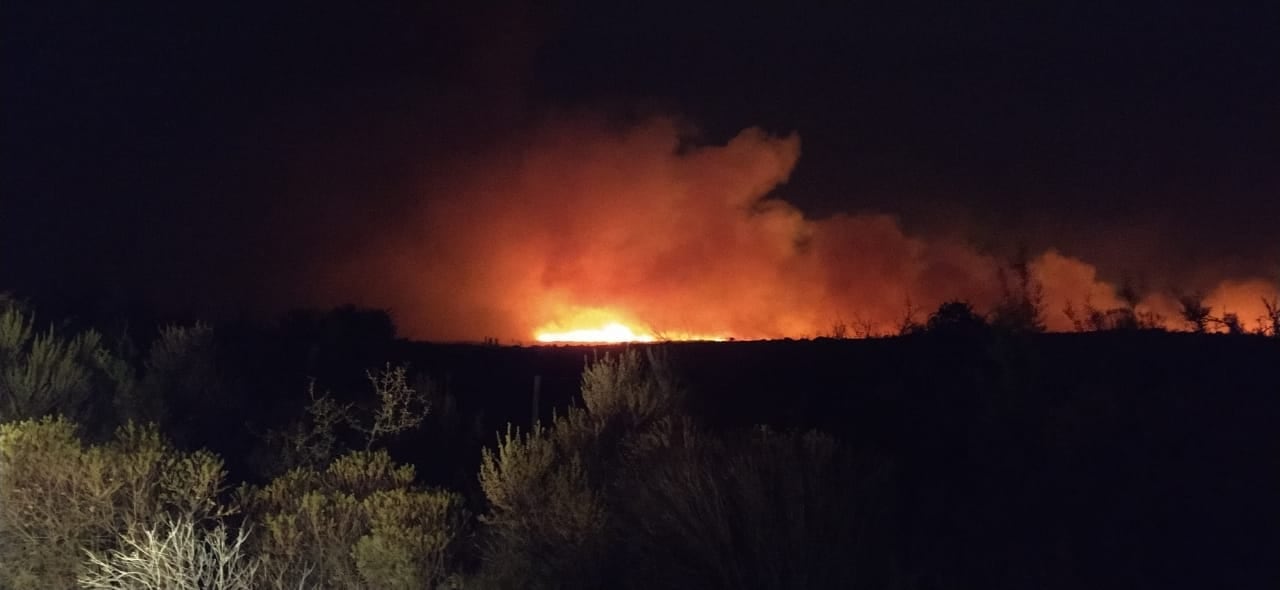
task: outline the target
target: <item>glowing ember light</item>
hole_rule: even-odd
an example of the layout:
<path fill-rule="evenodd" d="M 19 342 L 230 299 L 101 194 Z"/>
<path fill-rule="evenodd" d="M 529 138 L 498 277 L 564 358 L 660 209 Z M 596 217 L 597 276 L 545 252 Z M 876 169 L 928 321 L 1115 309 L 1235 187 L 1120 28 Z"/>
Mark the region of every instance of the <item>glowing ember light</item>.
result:
<path fill-rule="evenodd" d="M 643 333 L 638 334 L 631 328 L 617 322 L 610 322 L 597 329 L 579 329 L 562 332 L 554 332 L 540 331 L 534 336 L 537 341 L 545 343 L 614 343 L 637 342 L 652 342 L 657 339 L 652 335 Z"/>

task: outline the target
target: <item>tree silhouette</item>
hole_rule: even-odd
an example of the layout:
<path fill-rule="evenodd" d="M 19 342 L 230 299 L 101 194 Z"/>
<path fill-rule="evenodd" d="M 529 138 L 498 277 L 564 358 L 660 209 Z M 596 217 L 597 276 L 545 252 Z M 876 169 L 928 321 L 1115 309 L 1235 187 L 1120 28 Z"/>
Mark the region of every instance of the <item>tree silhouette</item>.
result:
<path fill-rule="evenodd" d="M 1043 332 L 1046 328 L 1044 314 L 1044 286 L 1032 275 L 1027 253 L 1024 247 L 1013 260 L 1005 267 L 998 268 L 998 277 L 1001 285 L 1002 297 L 991 312 L 991 324 L 995 327 L 1012 332 Z"/>
<path fill-rule="evenodd" d="M 1212 319 L 1210 307 L 1204 304 L 1204 295 L 1199 293 L 1192 293 L 1179 296 L 1178 301 L 1180 307 L 1179 312 L 1184 321 L 1191 325 L 1195 333 L 1205 333 Z"/>
<path fill-rule="evenodd" d="M 943 303 L 928 319 L 925 325 L 926 332 L 940 334 L 969 334 L 985 330 L 988 326 L 986 320 L 974 310 L 971 304 L 964 301 L 954 300 Z"/>

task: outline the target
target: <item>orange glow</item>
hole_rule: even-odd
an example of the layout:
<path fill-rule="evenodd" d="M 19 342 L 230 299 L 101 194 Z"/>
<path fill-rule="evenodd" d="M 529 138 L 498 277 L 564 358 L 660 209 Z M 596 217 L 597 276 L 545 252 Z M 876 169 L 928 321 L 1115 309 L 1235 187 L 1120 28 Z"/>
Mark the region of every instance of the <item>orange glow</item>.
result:
<path fill-rule="evenodd" d="M 639 323 L 618 319 L 626 315 L 599 309 L 580 309 L 563 314 L 571 319 L 564 321 L 552 322 L 535 331 L 534 338 L 539 343 L 614 343 L 676 341 L 724 341 L 732 338 L 724 335 L 691 333 L 682 331 L 664 332 L 656 332 L 650 328 Z"/>
<path fill-rule="evenodd" d="M 535 336 L 536 341 L 544 343 L 614 343 L 637 342 L 654 342 L 655 336 L 643 332 L 638 334 L 632 328 L 616 322 L 611 322 L 595 329 L 575 329 L 561 332 L 545 331 L 539 331 Z"/>
<path fill-rule="evenodd" d="M 636 342 L 810 338 L 844 332 L 877 335 L 896 334 L 909 310 L 913 321 L 922 321 L 945 300 L 965 299 L 981 312 L 991 309 L 1001 298 L 1001 257 L 971 244 L 962 230 L 914 233 L 893 215 L 871 211 L 814 216 L 787 201 L 787 182 L 800 156 L 800 138 L 749 128 L 722 143 L 694 144 L 679 121 L 658 118 L 623 127 L 585 115 L 554 118 L 477 152 L 468 151 L 423 180 L 422 197 L 398 213 L 394 224 L 368 232 L 368 239 L 324 265 L 322 274 L 302 283 L 316 306 L 346 302 L 395 310 L 397 323 L 409 338 L 443 341 Z M 1091 261 L 1051 249 L 1028 253 L 1030 272 L 1043 287 L 1044 320 L 1050 330 L 1073 330 L 1065 307 L 1109 309 L 1125 305 L 1119 289 Z M 1275 283 L 1244 280 L 1212 289 L 1210 276 L 1186 288 L 1202 287 L 1214 312 L 1233 311 L 1251 329 L 1263 313 L 1261 297 L 1276 297 Z M 1170 327 L 1182 327 L 1175 299 L 1155 289 L 1143 294 L 1139 309 L 1163 315 Z"/>

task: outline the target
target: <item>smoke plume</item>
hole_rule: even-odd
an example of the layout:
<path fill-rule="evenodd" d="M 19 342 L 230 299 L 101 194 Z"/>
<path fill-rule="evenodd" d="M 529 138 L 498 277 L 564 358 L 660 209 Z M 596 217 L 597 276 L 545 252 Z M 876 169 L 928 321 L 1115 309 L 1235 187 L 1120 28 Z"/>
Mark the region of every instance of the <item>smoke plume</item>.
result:
<path fill-rule="evenodd" d="M 984 311 L 1000 298 L 1003 261 L 958 239 L 908 234 L 895 217 L 885 214 L 841 214 L 815 220 L 780 197 L 801 153 L 801 139 L 747 128 L 723 145 L 694 144 L 677 120 L 658 118 L 623 125 L 592 117 L 571 117 L 544 124 L 518 138 L 461 154 L 430 172 L 414 202 L 315 283 L 324 299 L 390 308 L 406 335 L 423 339 L 530 341 L 539 329 L 570 330 L 616 321 L 659 335 L 749 339 L 819 336 L 841 323 L 888 334 L 903 323 L 909 307 L 923 313 L 950 299 L 964 299 Z M 1053 250 L 1031 254 L 1029 268 L 1043 287 L 1048 328 L 1068 330 L 1072 324 L 1061 311 L 1068 304 L 1105 309 L 1124 305 L 1117 286 L 1101 280 L 1092 264 Z M 1274 286 L 1254 280 L 1220 285 L 1205 300 L 1250 320 L 1259 313 L 1261 296 L 1274 296 Z M 1176 320 L 1178 310 L 1170 294 L 1154 294 L 1140 302 L 1148 310 Z"/>

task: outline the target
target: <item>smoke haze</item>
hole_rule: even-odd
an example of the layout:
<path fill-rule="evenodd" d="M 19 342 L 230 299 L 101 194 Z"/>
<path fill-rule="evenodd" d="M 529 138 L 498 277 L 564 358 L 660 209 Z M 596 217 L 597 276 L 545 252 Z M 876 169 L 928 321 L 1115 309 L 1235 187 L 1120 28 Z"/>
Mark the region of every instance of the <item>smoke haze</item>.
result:
<path fill-rule="evenodd" d="M 658 335 L 716 337 L 744 339 L 818 336 L 842 323 L 888 334 L 903 322 L 909 307 L 925 313 L 947 300 L 962 299 L 985 311 L 1002 296 L 1000 270 L 1009 261 L 984 253 L 957 237 L 909 235 L 893 215 L 873 213 L 810 218 L 785 200 L 786 182 L 801 156 L 801 138 L 747 127 L 723 145 L 696 143 L 681 122 L 665 117 L 624 124 L 592 116 L 561 116 L 512 141 L 497 143 L 438 168 L 416 200 L 384 227 L 367 229 L 363 242 L 313 279 L 325 304 L 349 301 L 391 309 L 406 335 L 425 339 L 530 341 L 537 330 L 595 327 L 617 320 Z M 1044 288 L 1047 325 L 1052 331 L 1072 328 L 1062 311 L 1068 304 L 1106 309 L 1122 305 L 1117 286 L 1101 280 L 1090 262 L 1049 250 L 1031 254 L 1030 269 Z M 1275 295 L 1274 287 L 1262 280 L 1225 282 L 1207 294 L 1207 302 L 1250 321 L 1261 313 L 1261 297 Z M 1171 293 L 1148 293 L 1139 308 L 1176 321 L 1178 308 Z"/>
<path fill-rule="evenodd" d="M 1052 10 L 1032 2 L 977 12 L 949 2 L 927 7 L 841 3 L 821 8 L 778 5 L 759 11 L 697 3 L 429 3 L 395 0 L 359 8 L 227 1 L 192 11 L 166 3 L 58 6 L 16 2 L 5 15 L 4 128 L 0 177 L 0 287 L 72 315 L 113 315 L 146 308 L 171 318 L 269 317 L 294 307 L 355 304 L 391 309 L 407 337 L 528 342 L 536 334 L 618 322 L 659 335 L 751 338 L 822 335 L 838 324 L 881 333 L 896 331 L 911 304 L 918 320 L 948 298 L 968 299 L 982 312 L 1002 296 L 1000 270 L 1022 246 L 1044 293 L 1049 328 L 1071 329 L 1064 307 L 1109 309 L 1133 301 L 1179 328 L 1177 294 L 1202 293 L 1216 316 L 1231 311 L 1252 328 L 1278 278 L 1280 56 L 1274 6 L 1191 15 L 1176 3 L 1103 4 Z"/>

